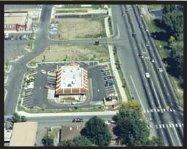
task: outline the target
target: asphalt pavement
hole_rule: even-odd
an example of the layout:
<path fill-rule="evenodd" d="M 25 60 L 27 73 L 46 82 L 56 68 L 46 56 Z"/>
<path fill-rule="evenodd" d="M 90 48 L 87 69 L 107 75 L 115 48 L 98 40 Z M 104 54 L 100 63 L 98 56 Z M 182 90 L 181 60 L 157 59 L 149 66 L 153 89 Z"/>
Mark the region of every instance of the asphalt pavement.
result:
<path fill-rule="evenodd" d="M 24 56 L 24 57 L 14 64 L 11 72 L 9 75 L 9 84 L 7 84 L 7 89 L 8 93 L 4 104 L 4 115 L 10 115 L 14 113 L 18 97 L 19 92 L 21 85 L 21 81 L 25 72 L 27 71 L 26 63 L 28 62 L 36 56 L 43 52 L 48 45 L 47 43 L 48 33 L 48 28 L 42 27 L 44 26 L 48 26 L 50 20 L 51 14 L 52 5 L 44 5 L 42 11 L 40 21 L 39 31 L 36 36 L 37 37 L 35 41 L 35 47 L 32 53 L 30 53 Z"/>

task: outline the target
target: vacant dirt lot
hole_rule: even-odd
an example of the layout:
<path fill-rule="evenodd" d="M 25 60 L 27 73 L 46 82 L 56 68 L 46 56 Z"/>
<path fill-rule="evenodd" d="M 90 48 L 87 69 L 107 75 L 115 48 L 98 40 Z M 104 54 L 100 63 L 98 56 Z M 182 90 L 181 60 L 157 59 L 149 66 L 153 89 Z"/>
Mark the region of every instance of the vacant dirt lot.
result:
<path fill-rule="evenodd" d="M 69 19 L 62 19 L 59 23 L 59 27 L 60 39 L 70 39 L 77 38 L 90 37 L 94 37 L 100 34 L 104 34 L 105 31 L 101 22 L 102 21 L 98 21 L 89 19 L 78 19 L 80 18 L 74 19 L 76 18 L 71 19 L 67 18 Z"/>
<path fill-rule="evenodd" d="M 108 62 L 109 60 L 108 46 L 102 46 L 88 45 L 82 46 L 68 45 L 64 45 L 62 46 L 53 46 L 48 48 L 41 54 L 32 61 L 38 62 L 45 61 L 49 62 L 60 61 L 93 61 Z"/>

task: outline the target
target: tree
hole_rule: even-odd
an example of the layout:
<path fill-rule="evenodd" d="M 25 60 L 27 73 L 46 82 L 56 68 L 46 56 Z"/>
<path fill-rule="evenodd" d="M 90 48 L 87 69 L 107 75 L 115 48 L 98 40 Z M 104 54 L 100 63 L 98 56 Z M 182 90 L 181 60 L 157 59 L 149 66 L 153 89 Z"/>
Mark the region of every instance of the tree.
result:
<path fill-rule="evenodd" d="M 67 146 L 65 147 L 69 146 L 71 147 L 86 146 L 93 146 L 93 144 L 90 140 L 83 136 L 79 136 L 77 137 L 72 140 L 70 140 L 62 141 L 59 146 Z"/>
<path fill-rule="evenodd" d="M 16 113 L 14 113 L 12 118 L 13 122 L 23 122 L 27 121 L 26 117 L 24 116 L 20 116 Z"/>
<path fill-rule="evenodd" d="M 164 144 L 162 140 L 160 138 L 152 137 L 152 139 L 147 141 L 146 146 L 163 146 Z"/>
<path fill-rule="evenodd" d="M 172 12 L 176 10 L 176 6 L 174 5 L 163 5 L 162 13 L 165 14 Z"/>
<path fill-rule="evenodd" d="M 51 136 L 45 135 L 43 139 L 42 140 L 43 145 L 46 146 L 53 146 L 54 144 L 53 138 Z"/>
<path fill-rule="evenodd" d="M 175 41 L 175 37 L 174 36 L 170 36 L 170 39 L 169 37 L 168 42 L 170 46 L 173 45 L 174 41 Z"/>
<path fill-rule="evenodd" d="M 82 135 L 88 138 L 92 143 L 97 145 L 100 146 L 108 146 L 110 143 L 112 137 L 109 131 L 109 128 L 108 127 L 102 119 L 96 116 L 93 117 L 86 123 L 85 128 L 84 127 L 81 131 L 81 135 Z"/>
<path fill-rule="evenodd" d="M 139 110 L 132 108 L 132 106 L 128 106 L 132 104 L 130 103 L 126 104 L 128 105 L 122 106 L 122 107 L 117 114 L 113 117 L 113 120 L 116 121 L 116 125 L 113 130 L 114 134 L 118 137 L 122 145 L 123 144 L 124 144 L 128 146 L 145 146 L 147 142 L 150 139 L 148 139 L 150 132 L 150 131 L 147 126 L 147 125 L 143 119 Z"/>
<path fill-rule="evenodd" d="M 134 100 L 130 100 L 122 104 L 122 108 L 127 109 L 133 109 L 140 113 L 141 114 L 142 112 L 141 108 L 141 104 L 136 100 L 132 99 Z M 139 116 L 143 117 L 141 115 Z"/>
<path fill-rule="evenodd" d="M 167 30 L 168 33 L 175 36 L 177 40 L 178 38 L 179 40 L 179 38 L 183 32 L 183 13 L 178 11 L 177 12 L 177 7 L 174 5 L 167 5 L 163 7 L 163 11 L 161 12 L 163 12 L 162 19 L 163 24 L 166 26 Z"/>

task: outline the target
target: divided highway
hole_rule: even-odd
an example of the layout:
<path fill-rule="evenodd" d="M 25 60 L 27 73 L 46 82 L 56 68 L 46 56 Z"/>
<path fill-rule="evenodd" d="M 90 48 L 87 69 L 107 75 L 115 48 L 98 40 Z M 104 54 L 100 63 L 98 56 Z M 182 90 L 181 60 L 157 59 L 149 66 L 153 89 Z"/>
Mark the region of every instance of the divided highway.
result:
<path fill-rule="evenodd" d="M 176 105 L 176 99 L 169 81 L 166 75 L 165 69 L 164 69 L 160 58 L 156 48 L 152 41 L 151 41 L 149 33 L 146 31 L 146 27 L 141 16 L 140 17 L 140 12 L 136 5 L 128 8 L 126 6 L 120 6 L 121 16 L 124 21 L 124 25 L 128 28 L 127 33 L 129 37 L 129 42 L 131 46 L 134 55 L 135 61 L 138 67 L 139 74 L 141 77 L 141 82 L 146 94 L 146 98 L 142 98 L 141 101 L 142 103 L 146 103 L 142 101 L 146 100 L 147 101 L 147 105 L 150 109 L 160 109 L 161 112 L 155 112 L 151 113 L 153 120 L 153 124 L 159 126 L 160 128 L 156 129 L 158 136 L 161 136 L 165 144 L 166 145 L 179 146 L 183 146 L 183 132 L 182 127 L 175 127 L 177 123 L 183 123 L 183 117 L 179 118 L 181 119 L 176 118 L 177 113 L 169 113 L 171 112 L 166 113 L 162 110 L 168 107 L 172 108 L 177 111 Z M 174 127 L 171 128 L 167 127 L 161 128 L 164 124 L 166 125 L 169 121 Z M 145 52 L 148 59 L 139 58 L 139 55 Z M 145 74 L 146 72 L 150 73 L 150 78 L 145 78 Z M 162 67 L 164 71 L 159 73 L 158 68 Z M 153 58 L 155 62 L 150 62 Z M 161 77 L 162 74 L 165 77 Z"/>

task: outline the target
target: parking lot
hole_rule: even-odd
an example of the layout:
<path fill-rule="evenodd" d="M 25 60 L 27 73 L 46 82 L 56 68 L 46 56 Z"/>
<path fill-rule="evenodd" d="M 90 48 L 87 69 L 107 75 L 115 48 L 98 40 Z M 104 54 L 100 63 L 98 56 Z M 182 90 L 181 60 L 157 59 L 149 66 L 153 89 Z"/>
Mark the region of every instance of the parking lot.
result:
<path fill-rule="evenodd" d="M 25 34 L 21 33 L 8 33 L 10 34 L 4 36 L 8 36 L 4 39 L 4 47 L 5 51 L 4 55 L 5 61 L 13 60 L 14 59 L 19 56 L 24 55 L 29 52 L 24 49 L 28 46 L 28 45 L 31 39 L 31 33 L 26 33 L 28 34 L 24 33 Z"/>
<path fill-rule="evenodd" d="M 29 108 L 36 106 L 48 108 L 57 108 L 68 107 L 71 105 L 64 105 L 52 104 L 48 101 L 47 97 L 48 93 L 48 89 L 52 89 L 52 91 L 55 87 L 56 76 L 55 75 L 55 70 L 57 66 L 57 63 L 42 63 L 44 64 L 39 64 L 38 68 L 35 70 L 35 74 L 30 76 L 31 79 L 29 80 L 27 85 L 24 90 L 25 90 L 25 95 L 23 101 L 23 105 Z M 89 98 L 87 102 L 87 106 L 93 105 L 97 103 L 103 103 L 103 99 L 115 92 L 114 91 L 112 77 L 107 67 L 103 67 L 96 65 L 98 63 L 89 62 L 91 63 L 80 63 L 80 66 L 86 68 L 88 71 L 88 77 L 90 81 L 91 79 L 91 86 L 89 89 Z M 67 65 L 65 64 L 59 64 L 58 62 L 58 65 Z M 50 74 L 49 76 L 49 72 L 50 70 Z"/>

